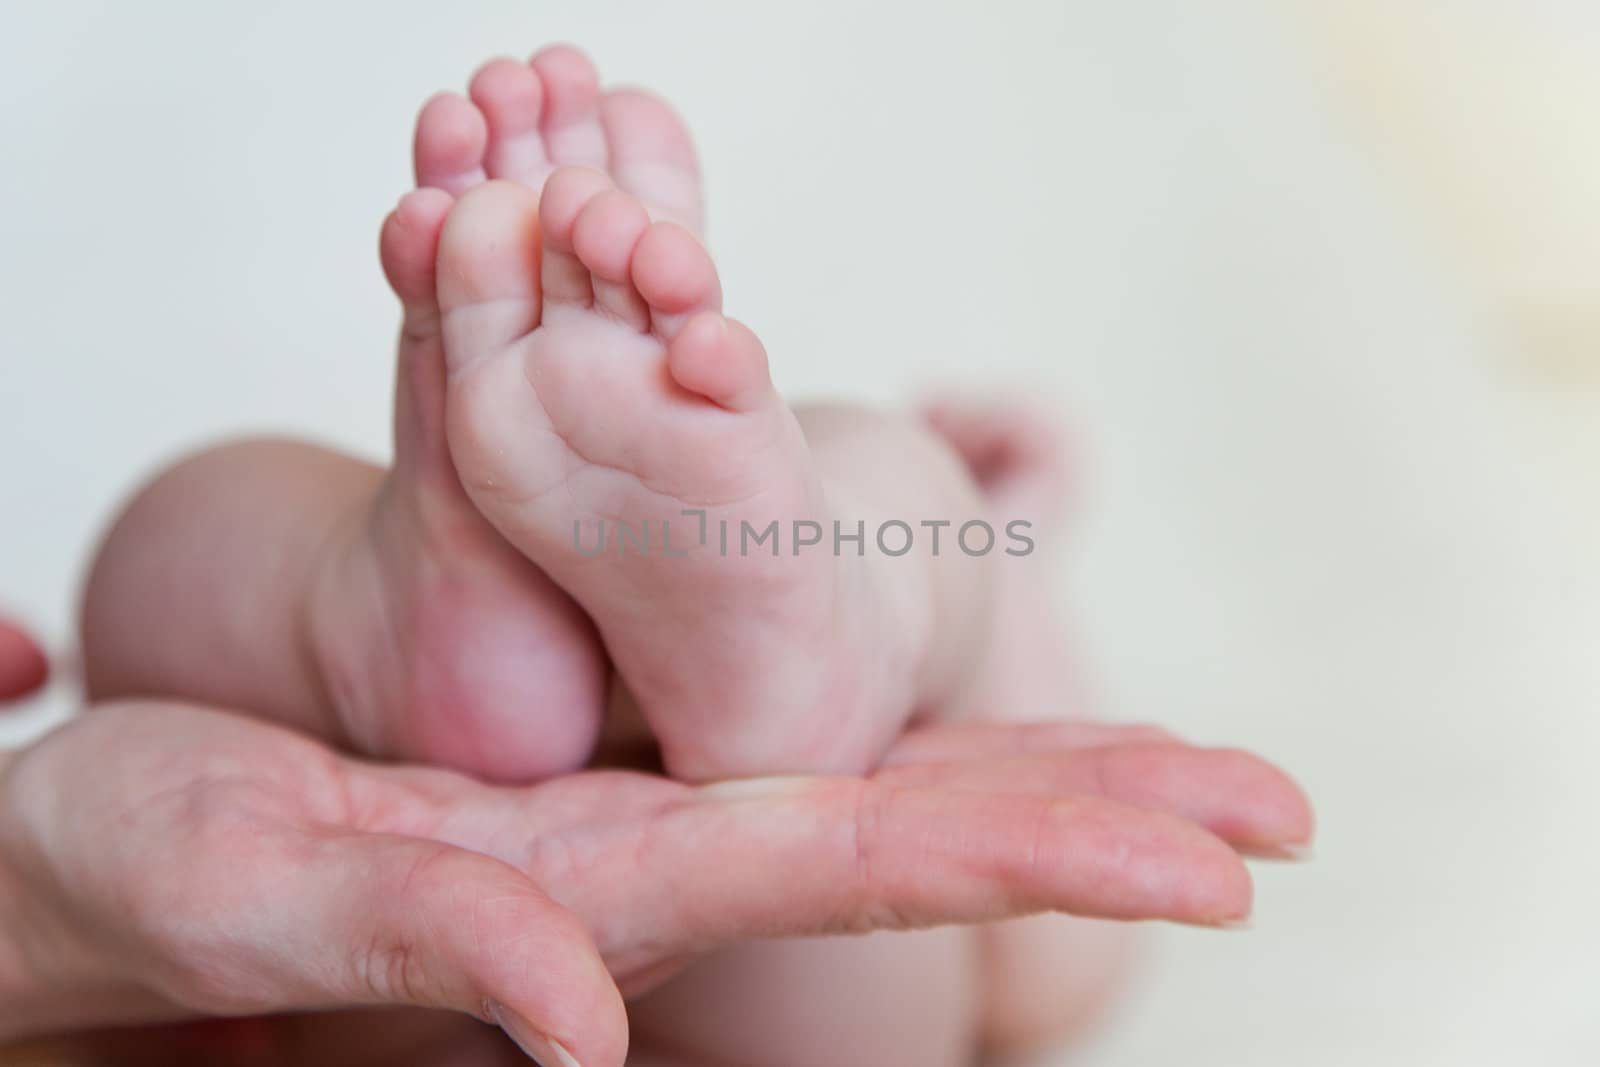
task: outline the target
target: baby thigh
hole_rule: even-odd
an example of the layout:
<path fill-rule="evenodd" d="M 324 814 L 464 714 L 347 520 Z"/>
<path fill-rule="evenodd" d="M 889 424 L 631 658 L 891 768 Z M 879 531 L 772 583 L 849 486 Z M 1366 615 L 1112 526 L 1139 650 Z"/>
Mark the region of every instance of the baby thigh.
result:
<path fill-rule="evenodd" d="M 971 1067 L 978 1038 L 978 948 L 974 932 L 960 927 L 909 933 L 878 933 L 860 937 L 756 941 L 716 954 L 630 1006 L 633 1036 L 629 1067 L 883 1067 L 894 1064 L 916 1064 L 920 1067 Z"/>

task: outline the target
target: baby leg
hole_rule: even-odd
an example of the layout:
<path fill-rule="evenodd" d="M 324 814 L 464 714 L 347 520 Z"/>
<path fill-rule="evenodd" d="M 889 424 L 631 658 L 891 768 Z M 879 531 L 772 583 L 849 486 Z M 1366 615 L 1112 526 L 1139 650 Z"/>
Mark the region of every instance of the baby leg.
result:
<path fill-rule="evenodd" d="M 1074 1037 L 1097 1021 L 1124 990 L 1137 959 L 1138 930 L 1127 924 L 1058 915 L 1045 915 L 991 925 L 978 930 L 983 1044 L 990 1062 L 1002 1063 Z M 1026 517 L 1046 530 L 1060 530 L 1068 503 L 1069 471 L 1058 419 L 1019 403 L 949 403 L 931 405 L 925 413 L 930 425 L 959 452 L 979 485 L 988 511 L 996 516 Z M 1033 720 L 1087 715 L 1089 702 L 1058 607 L 1055 583 L 1013 569 L 999 574 L 993 639 L 977 685 L 979 718 Z"/>

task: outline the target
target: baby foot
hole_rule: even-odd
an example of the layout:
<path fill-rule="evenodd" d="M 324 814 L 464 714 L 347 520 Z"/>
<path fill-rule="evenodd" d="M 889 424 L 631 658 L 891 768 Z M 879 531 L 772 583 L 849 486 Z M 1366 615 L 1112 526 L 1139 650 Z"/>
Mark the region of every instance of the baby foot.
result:
<path fill-rule="evenodd" d="M 382 265 L 404 308 L 397 376 L 394 465 L 369 509 L 329 557 L 315 629 L 318 655 L 354 744 L 371 754 L 420 760 L 499 780 L 533 780 L 581 767 L 592 749 L 603 709 L 609 667 L 593 627 L 581 610 L 486 521 L 463 492 L 444 439 L 444 362 L 434 271 L 439 234 L 455 195 L 494 176 L 537 188 L 560 162 L 581 161 L 607 167 L 658 216 L 700 226 L 700 179 L 693 146 L 683 124 L 666 104 L 641 90 L 598 91 L 598 75 L 585 55 L 558 45 L 523 63 L 505 59 L 486 64 L 472 80 L 470 99 L 447 93 L 431 100 L 419 115 L 414 142 L 418 191 L 406 197 L 383 226 Z"/>
<path fill-rule="evenodd" d="M 448 370 L 447 428 L 454 463 L 472 500 L 499 530 L 587 609 L 661 743 L 664 760 L 675 775 L 692 778 L 820 768 L 861 769 L 888 743 L 904 719 L 860 714 L 862 708 L 910 708 L 917 627 L 878 589 L 868 568 L 824 549 L 792 555 L 787 532 L 798 521 L 832 533 L 829 501 L 798 423 L 772 387 L 762 346 L 750 330 L 720 313 L 719 276 L 700 242 L 679 224 L 652 221 L 645 207 L 597 171 L 572 168 L 556 171 L 540 195 L 496 181 L 468 191 L 449 216 L 438 253 L 439 300 Z M 741 550 L 740 538 L 759 534 L 776 521 L 785 544 Z M 866 632 L 904 634 L 906 648 L 855 639 Z M 723 529 L 734 541 L 722 552 Z"/>
<path fill-rule="evenodd" d="M 532 781 L 581 768 L 595 744 L 605 700 L 607 665 L 594 628 L 579 607 L 485 521 L 466 497 L 450 459 L 444 431 L 445 376 L 435 291 L 435 251 L 452 198 L 432 189 L 410 193 L 384 223 L 381 240 L 382 265 L 404 308 L 395 402 L 395 459 L 372 498 L 328 554 L 313 596 L 311 631 L 315 654 L 354 747 L 366 754 L 427 762 L 498 780 Z"/>
<path fill-rule="evenodd" d="M 415 135 L 415 167 L 418 186 L 438 188 L 457 196 L 489 179 L 509 180 L 538 191 L 558 166 L 587 165 L 608 173 L 620 188 L 638 198 L 655 218 L 675 221 L 698 234 L 703 224 L 701 181 L 693 143 L 678 116 L 659 98 L 638 89 L 600 90 L 597 70 L 586 56 L 568 45 L 546 47 L 527 63 L 503 57 L 484 65 L 473 78 L 467 98 L 450 92 L 432 98 L 420 114 Z"/>

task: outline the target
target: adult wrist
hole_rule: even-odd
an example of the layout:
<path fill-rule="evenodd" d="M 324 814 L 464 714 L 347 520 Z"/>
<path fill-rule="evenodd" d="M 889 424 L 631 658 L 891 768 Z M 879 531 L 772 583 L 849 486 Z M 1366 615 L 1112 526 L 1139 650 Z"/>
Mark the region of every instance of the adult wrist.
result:
<path fill-rule="evenodd" d="M 26 1036 L 31 1030 L 25 1022 L 30 1006 L 48 992 L 41 985 L 41 975 L 32 962 L 35 952 L 31 946 L 34 925 L 29 916 L 29 891 L 18 862 L 19 844 L 17 831 L 5 798 L 17 752 L 0 750 L 0 1042 Z"/>
<path fill-rule="evenodd" d="M 118 975 L 95 951 L 93 938 L 81 936 L 60 891 L 39 876 L 41 855 L 17 801 L 17 771 L 27 752 L 0 751 L 0 1042 L 88 1027 L 135 1020 L 151 1015 L 152 997 Z"/>

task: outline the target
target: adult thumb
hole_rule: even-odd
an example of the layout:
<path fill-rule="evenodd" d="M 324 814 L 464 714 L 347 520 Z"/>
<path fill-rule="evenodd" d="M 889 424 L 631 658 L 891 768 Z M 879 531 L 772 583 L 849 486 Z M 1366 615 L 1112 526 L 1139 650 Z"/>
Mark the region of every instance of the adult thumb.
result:
<path fill-rule="evenodd" d="M 312 842 L 281 898 L 299 904 L 275 932 L 291 980 L 310 980 L 302 995 L 315 1006 L 404 1005 L 462 1011 L 498 1025 L 542 1067 L 622 1067 L 627 1055 L 627 1022 L 623 1001 L 584 924 L 514 868 L 486 856 L 434 842 L 401 836 L 337 833 Z"/>

